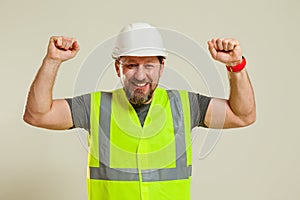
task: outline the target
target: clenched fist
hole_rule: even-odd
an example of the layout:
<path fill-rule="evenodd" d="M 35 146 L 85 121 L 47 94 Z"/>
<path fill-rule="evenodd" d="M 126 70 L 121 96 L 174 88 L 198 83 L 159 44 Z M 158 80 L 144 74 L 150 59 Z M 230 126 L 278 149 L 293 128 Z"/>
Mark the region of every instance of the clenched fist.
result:
<path fill-rule="evenodd" d="M 210 41 L 208 41 L 208 47 L 213 59 L 219 61 L 228 66 L 233 66 L 238 64 L 242 62 L 242 51 L 239 43 L 236 39 L 232 39 L 216 38 L 218 39 L 213 39 Z"/>
<path fill-rule="evenodd" d="M 54 60 L 61 62 L 71 59 L 76 55 L 80 48 L 76 40 L 77 39 L 60 36 L 52 36 L 50 39 L 47 53 L 46 58 Z"/>

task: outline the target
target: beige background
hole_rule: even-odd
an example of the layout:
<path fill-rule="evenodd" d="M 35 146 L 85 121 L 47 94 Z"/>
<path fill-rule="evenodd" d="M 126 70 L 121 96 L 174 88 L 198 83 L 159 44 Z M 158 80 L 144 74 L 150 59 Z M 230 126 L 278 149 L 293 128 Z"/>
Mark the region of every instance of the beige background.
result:
<path fill-rule="evenodd" d="M 82 62 L 97 45 L 118 32 L 121 27 L 131 22 L 142 21 L 181 32 L 191 37 L 201 45 L 206 47 L 206 41 L 213 37 L 234 37 L 240 40 L 248 61 L 248 70 L 255 90 L 257 103 L 257 122 L 252 126 L 241 129 L 224 131 L 222 136 L 213 152 L 204 161 L 196 159 L 203 136 L 197 138 L 194 146 L 195 150 L 192 187 L 192 199 L 269 200 L 300 200 L 300 168 L 299 103 L 299 40 L 300 0 L 263 0 L 241 1 L 237 0 L 217 1 L 157 1 L 66 1 L 50 0 L 44 1 L 32 0 L 22 1 L 0 0 L 0 50 L 1 82 L 0 86 L 1 96 L 0 121 L 1 125 L 0 144 L 0 199 L 7 200 L 27 199 L 60 200 L 69 199 L 78 200 L 87 199 L 85 182 L 86 164 L 86 153 L 75 131 L 49 131 L 31 127 L 22 121 L 23 108 L 29 86 L 45 54 L 48 38 L 52 35 L 63 35 L 76 36 L 81 46 L 81 51 L 75 59 L 64 64 L 57 78 L 54 96 L 58 98 L 72 96 L 75 79 Z M 220 64 L 220 72 L 226 85 L 226 71 Z"/>

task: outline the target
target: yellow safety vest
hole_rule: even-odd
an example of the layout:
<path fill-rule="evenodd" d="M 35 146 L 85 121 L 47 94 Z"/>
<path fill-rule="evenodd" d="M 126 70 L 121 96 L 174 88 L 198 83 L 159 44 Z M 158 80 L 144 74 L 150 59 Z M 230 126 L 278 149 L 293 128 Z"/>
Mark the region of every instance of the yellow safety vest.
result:
<path fill-rule="evenodd" d="M 91 93 L 90 116 L 90 132 L 88 137 L 89 145 L 88 170 L 87 181 L 89 200 L 190 200 L 190 183 L 192 159 L 192 155 L 190 127 L 190 111 L 189 100 L 187 91 L 176 91 L 157 88 L 154 93 L 152 100 L 143 128 L 133 107 L 129 102 L 123 89 L 116 90 L 111 93 L 105 92 L 97 92 Z"/>

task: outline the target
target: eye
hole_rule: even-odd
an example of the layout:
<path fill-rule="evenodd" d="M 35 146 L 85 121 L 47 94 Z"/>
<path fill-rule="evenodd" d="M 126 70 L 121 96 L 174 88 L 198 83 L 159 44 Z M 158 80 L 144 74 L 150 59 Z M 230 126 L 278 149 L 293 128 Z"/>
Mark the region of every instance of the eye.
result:
<path fill-rule="evenodd" d="M 137 64 L 130 64 L 132 63 L 124 65 L 127 66 L 125 67 L 131 69 L 137 67 L 139 65 Z"/>
<path fill-rule="evenodd" d="M 132 69 L 140 65 L 133 63 L 122 63 L 123 67 L 128 69 Z"/>
<path fill-rule="evenodd" d="M 149 68 L 150 69 L 155 67 L 157 65 L 154 63 L 149 63 L 144 65 L 145 68 Z"/>

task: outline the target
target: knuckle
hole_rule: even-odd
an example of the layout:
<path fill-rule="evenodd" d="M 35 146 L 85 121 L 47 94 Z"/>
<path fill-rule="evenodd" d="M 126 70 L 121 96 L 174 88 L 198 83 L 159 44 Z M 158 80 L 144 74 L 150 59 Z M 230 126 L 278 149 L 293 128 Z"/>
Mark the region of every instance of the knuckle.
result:
<path fill-rule="evenodd" d="M 59 37 L 57 36 L 51 36 L 50 39 L 57 39 Z"/>
<path fill-rule="evenodd" d="M 57 41 L 57 36 L 51 36 L 50 38 L 50 42 L 52 42 L 52 43 Z"/>

